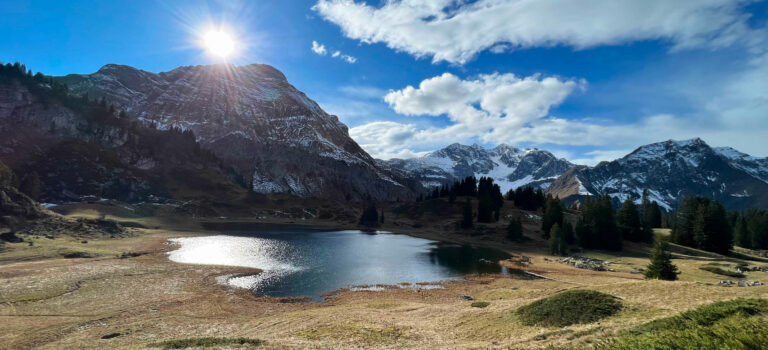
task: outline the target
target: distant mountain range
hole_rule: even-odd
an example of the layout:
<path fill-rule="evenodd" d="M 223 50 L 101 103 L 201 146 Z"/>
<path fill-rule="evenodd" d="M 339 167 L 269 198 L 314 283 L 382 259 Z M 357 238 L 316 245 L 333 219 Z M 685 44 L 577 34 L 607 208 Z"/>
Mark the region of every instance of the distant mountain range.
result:
<path fill-rule="evenodd" d="M 550 185 L 548 193 L 566 199 L 571 199 L 586 195 L 607 194 L 621 201 L 627 198 L 639 200 L 643 189 L 648 189 L 650 197 L 668 210 L 675 209 L 682 198 L 688 196 L 702 196 L 718 200 L 730 209 L 759 208 L 768 208 L 768 158 L 752 157 L 731 148 L 712 148 L 700 138 L 683 141 L 667 141 L 641 146 L 626 156 L 610 162 L 602 162 L 594 167 L 578 166 L 571 168 Z"/>
<path fill-rule="evenodd" d="M 523 186 L 529 186 L 545 188 L 574 165 L 566 160 L 555 156 L 550 152 L 534 148 L 520 149 L 503 144 L 491 149 L 486 149 L 478 145 L 467 146 L 455 143 L 442 149 L 427 154 L 421 157 L 406 159 L 393 159 L 380 162 L 391 167 L 407 171 L 411 173 L 419 179 L 425 187 L 433 187 L 451 183 L 469 176 L 490 177 L 500 186 L 503 192 Z"/>
<path fill-rule="evenodd" d="M 642 146 L 624 157 L 608 162 L 603 162 L 593 167 L 573 164 L 564 159 L 559 159 L 549 152 L 538 149 L 519 149 L 502 144 L 489 150 L 477 145 L 470 146 L 455 144 L 420 157 L 408 159 L 394 159 L 380 162 L 384 164 L 413 174 L 427 188 L 449 183 L 467 176 L 490 177 L 505 191 L 523 186 L 528 186 L 545 189 L 547 193 L 570 202 L 588 195 L 608 194 L 615 198 L 617 204 L 629 198 L 639 202 L 644 189 L 648 189 L 650 197 L 667 210 L 674 210 L 682 198 L 688 196 L 703 196 L 719 200 L 728 208 L 739 209 L 755 207 L 768 208 L 768 158 L 753 157 L 728 147 L 712 148 L 699 138 L 682 141 L 666 141 Z"/>
<path fill-rule="evenodd" d="M 160 197 L 192 197 L 201 193 L 238 193 L 245 187 L 259 193 L 280 193 L 337 200 L 410 200 L 434 187 L 472 175 L 492 177 L 504 191 L 523 186 L 535 186 L 569 202 L 587 195 L 609 194 L 618 202 L 628 198 L 639 200 L 644 189 L 663 207 L 672 211 L 683 197 L 697 195 L 717 199 L 731 209 L 768 208 L 768 158 L 753 157 L 730 148 L 712 148 L 700 139 L 661 142 L 643 146 L 622 158 L 591 167 L 575 165 L 544 150 L 532 148 L 521 149 L 501 144 L 493 149 L 454 144 L 420 157 L 409 159 L 375 160 L 348 135 L 347 127 L 290 84 L 282 73 L 270 66 L 255 64 L 243 66 L 223 65 L 184 67 L 157 74 L 121 65 L 106 65 L 94 74 L 51 77 L 28 75 L 24 66 L 3 66 L 0 82 L 0 159 L 19 173 L 36 172 L 41 176 L 44 200 L 65 201 L 92 195 L 131 201 Z"/>

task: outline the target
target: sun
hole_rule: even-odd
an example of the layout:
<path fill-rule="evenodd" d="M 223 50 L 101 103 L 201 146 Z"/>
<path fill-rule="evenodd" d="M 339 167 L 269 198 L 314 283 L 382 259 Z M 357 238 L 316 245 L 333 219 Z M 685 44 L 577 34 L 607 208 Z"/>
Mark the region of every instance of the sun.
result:
<path fill-rule="evenodd" d="M 235 42 L 230 34 L 219 30 L 210 30 L 203 37 L 203 43 L 208 52 L 216 56 L 223 58 L 229 57 L 233 52 L 235 48 Z"/>

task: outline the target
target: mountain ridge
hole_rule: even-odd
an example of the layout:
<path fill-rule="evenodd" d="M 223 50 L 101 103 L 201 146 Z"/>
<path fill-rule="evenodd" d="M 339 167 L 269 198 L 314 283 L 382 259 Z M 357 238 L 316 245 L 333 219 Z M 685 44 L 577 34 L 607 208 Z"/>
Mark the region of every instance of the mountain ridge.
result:
<path fill-rule="evenodd" d="M 411 172 L 427 187 L 432 187 L 450 183 L 468 176 L 484 176 L 493 178 L 504 192 L 519 187 L 529 185 L 544 188 L 557 177 L 574 165 L 564 159 L 555 157 L 551 152 L 534 148 L 521 149 L 504 144 L 500 144 L 493 148 L 487 149 L 475 144 L 469 146 L 455 143 L 441 149 L 429 153 L 423 156 L 409 159 L 401 159 L 379 160 L 380 163 Z"/>
<path fill-rule="evenodd" d="M 347 127 L 334 116 L 327 113 L 315 102 L 288 82 L 284 74 L 272 66 L 261 64 L 237 66 L 228 64 L 179 67 L 168 72 L 152 73 L 124 65 L 108 64 L 92 74 L 75 74 L 56 78 L 69 86 L 72 92 L 107 101 L 127 111 L 141 122 L 153 125 L 160 129 L 175 127 L 192 130 L 200 143 L 248 178 L 254 191 L 262 193 L 287 193 L 300 196 L 329 198 L 339 200 L 371 198 L 389 200 L 414 198 L 422 189 L 419 183 L 382 167 L 349 136 Z"/>

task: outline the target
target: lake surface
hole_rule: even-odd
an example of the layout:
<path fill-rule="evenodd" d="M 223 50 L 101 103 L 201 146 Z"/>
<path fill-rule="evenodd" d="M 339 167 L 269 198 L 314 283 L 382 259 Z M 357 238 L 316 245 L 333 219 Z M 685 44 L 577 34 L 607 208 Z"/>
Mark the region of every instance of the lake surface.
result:
<path fill-rule="evenodd" d="M 317 301 L 322 301 L 322 294 L 342 288 L 381 284 L 395 285 L 400 283 L 435 282 L 459 279 L 464 275 L 478 273 L 508 273 L 507 269 L 494 262 L 509 258 L 508 254 L 497 250 L 445 243 L 403 235 L 380 232 L 373 233 L 355 230 L 324 232 L 305 228 L 277 227 L 265 227 L 251 230 L 228 231 L 221 235 L 172 239 L 180 247 L 168 253 L 170 260 L 182 263 L 225 265 L 259 268 L 265 271 L 257 275 L 241 276 L 228 279 L 229 284 L 249 289 L 257 296 L 292 297 L 307 296 Z M 419 288 L 440 287 L 436 285 L 424 285 Z"/>

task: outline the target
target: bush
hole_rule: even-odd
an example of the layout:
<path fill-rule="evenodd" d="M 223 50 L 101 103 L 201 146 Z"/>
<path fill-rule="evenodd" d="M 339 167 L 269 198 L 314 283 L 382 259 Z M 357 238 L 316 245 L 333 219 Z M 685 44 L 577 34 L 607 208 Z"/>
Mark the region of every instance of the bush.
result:
<path fill-rule="evenodd" d="M 636 334 L 658 331 L 668 329 L 684 329 L 699 326 L 708 326 L 712 325 L 718 321 L 734 315 L 757 315 L 768 311 L 768 300 L 752 299 L 737 299 L 735 300 L 718 302 L 700 307 L 694 310 L 688 311 L 676 316 L 653 321 L 642 326 L 632 332 Z"/>
<path fill-rule="evenodd" d="M 595 349 L 599 350 L 606 349 L 623 350 L 646 349 L 762 349 L 768 342 L 768 323 L 764 315 L 768 309 L 768 301 L 753 299 L 738 299 L 708 305 L 671 317 L 650 322 L 616 339 L 610 340 L 596 345 Z"/>
<path fill-rule="evenodd" d="M 699 269 L 706 271 L 725 276 L 737 278 L 744 278 L 745 276 L 743 273 L 732 271 L 725 270 L 719 267 L 713 266 L 703 266 Z"/>
<path fill-rule="evenodd" d="M 232 345 L 257 345 L 255 346 L 263 345 L 265 342 L 259 339 L 243 338 L 225 338 L 207 337 L 205 338 L 190 338 L 186 339 L 172 340 L 151 344 L 151 347 L 158 347 L 166 349 L 182 349 L 190 347 L 208 347 Z"/>
<path fill-rule="evenodd" d="M 473 307 L 478 308 L 484 308 L 490 305 L 490 303 L 488 302 L 474 302 L 470 305 Z"/>
<path fill-rule="evenodd" d="M 575 290 L 563 292 L 557 295 L 536 301 L 526 306 L 519 308 L 516 312 L 523 324 L 530 326 L 552 326 L 561 327 L 576 324 L 590 323 L 615 314 L 621 310 L 622 304 L 616 297 L 595 291 L 587 290 Z"/>

